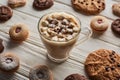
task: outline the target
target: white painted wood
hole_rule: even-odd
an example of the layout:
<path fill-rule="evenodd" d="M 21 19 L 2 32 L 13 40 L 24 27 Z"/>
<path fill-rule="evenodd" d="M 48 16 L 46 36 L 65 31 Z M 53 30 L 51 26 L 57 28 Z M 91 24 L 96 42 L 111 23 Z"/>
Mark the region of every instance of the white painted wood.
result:
<path fill-rule="evenodd" d="M 90 21 L 93 16 L 87 16 L 79 13 L 73 10 L 73 9 L 71 6 L 70 0 L 55 0 L 55 3 L 53 7 L 47 10 L 41 11 L 37 11 L 32 8 L 32 4 L 33 0 L 28 0 L 27 5 L 23 7 L 14 9 L 13 11 L 14 13 L 13 17 L 8 21 L 4 23 L 0 23 L 0 39 L 1 37 L 4 41 L 5 49 L 3 53 L 8 52 L 12 52 L 19 56 L 21 62 L 19 70 L 12 76 L 10 74 L 9 76 L 4 74 L 0 72 L 0 80 L 30 80 L 28 79 L 29 75 L 29 72 L 32 67 L 39 64 L 44 64 L 48 66 L 53 72 L 54 76 L 54 80 L 64 80 L 65 77 L 70 74 L 74 73 L 78 73 L 82 74 L 86 76 L 84 70 L 84 62 L 88 54 L 94 50 L 101 48 L 110 49 L 120 52 L 120 45 L 119 38 L 112 34 L 110 27 L 109 28 L 104 34 L 100 35 L 94 34 L 89 40 L 84 43 L 80 44 L 73 49 L 70 53 L 71 54 L 70 57 L 65 63 L 59 64 L 54 63 L 48 60 L 46 56 L 47 53 L 45 48 L 40 39 L 39 32 L 38 34 L 37 28 L 37 24 L 39 20 L 40 17 L 44 15 L 44 14 L 52 11 L 61 10 L 68 11 L 73 13 L 76 14 L 81 21 L 82 25 L 82 27 L 89 27 L 89 25 Z M 16 44 L 10 41 L 8 33 L 10 26 L 16 23 L 24 23 L 28 25 L 30 31 L 30 35 L 28 39 L 24 42 L 21 44 Z M 117 3 L 113 0 L 106 0 L 106 3 L 110 2 L 106 6 L 106 10 L 99 14 L 108 18 L 110 23 L 110 25 L 112 21 L 117 18 L 117 17 L 112 14 L 111 11 L 111 6 L 113 3 Z M 7 0 L 0 0 L 0 4 L 8 5 L 7 4 Z M 80 37 L 82 37 L 85 35 L 81 34 Z"/>

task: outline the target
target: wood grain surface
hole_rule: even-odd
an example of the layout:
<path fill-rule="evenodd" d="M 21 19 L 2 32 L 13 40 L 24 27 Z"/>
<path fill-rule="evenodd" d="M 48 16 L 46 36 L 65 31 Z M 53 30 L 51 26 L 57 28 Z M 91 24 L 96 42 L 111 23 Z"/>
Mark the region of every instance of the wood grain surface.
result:
<path fill-rule="evenodd" d="M 93 51 L 101 48 L 110 49 L 117 51 L 119 54 L 120 50 L 120 38 L 114 35 L 111 30 L 111 28 L 109 25 L 109 28 L 105 33 L 101 35 L 93 34 L 90 38 L 90 39 L 85 42 L 78 45 L 74 47 L 74 49 L 69 53 L 71 54 L 69 59 L 65 62 L 61 64 L 57 64 L 50 61 L 46 56 L 47 53 L 45 48 L 42 42 L 41 41 L 37 28 L 39 19 L 45 14 L 50 12 L 53 11 L 66 11 L 74 13 L 81 21 L 82 25 L 82 27 L 89 27 L 89 26 L 91 19 L 96 15 L 87 16 L 78 12 L 74 11 L 71 4 L 71 0 L 55 0 L 54 6 L 53 6 L 49 9 L 41 11 L 38 11 L 34 10 L 32 6 L 33 0 L 27 0 L 27 4 L 23 7 L 13 9 L 13 17 L 8 21 L 4 23 L 0 23 L 0 39 L 1 37 L 4 41 L 5 49 L 3 53 L 8 52 L 12 52 L 19 56 L 20 60 L 20 67 L 18 71 L 14 74 L 5 74 L 1 72 L 0 73 L 0 80 L 29 80 L 29 72 L 32 67 L 36 65 L 43 64 L 47 65 L 53 72 L 54 76 L 54 80 L 64 80 L 64 78 L 70 74 L 75 73 L 79 73 L 85 76 L 86 76 L 85 72 L 84 71 L 84 62 L 88 54 Z M 16 23 L 24 23 L 28 25 L 30 31 L 30 35 L 28 39 L 24 42 L 20 44 L 16 44 L 10 41 L 9 35 L 8 32 L 10 27 Z M 111 22 L 119 17 L 113 15 L 111 7 L 112 7 L 112 4 L 117 3 L 120 1 L 118 0 L 106 0 L 106 7 L 104 11 L 97 15 L 105 16 L 109 21 L 109 23 L 111 26 Z M 0 5 L 7 5 L 7 0 L 0 0 Z M 84 34 L 81 33 L 80 38 L 84 37 Z"/>

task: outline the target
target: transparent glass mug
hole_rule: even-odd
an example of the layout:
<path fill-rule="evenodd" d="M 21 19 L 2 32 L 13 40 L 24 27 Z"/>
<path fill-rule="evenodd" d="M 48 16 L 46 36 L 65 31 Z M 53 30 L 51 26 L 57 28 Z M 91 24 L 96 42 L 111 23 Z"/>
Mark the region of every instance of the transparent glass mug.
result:
<path fill-rule="evenodd" d="M 74 15 L 70 13 L 64 11 L 64 13 L 66 13 L 70 15 L 74 16 L 74 17 L 78 22 L 77 21 L 78 25 L 79 23 L 80 29 L 77 35 L 78 36 L 76 36 L 73 38 L 67 41 L 61 41 L 63 42 L 58 41 L 54 41 L 47 38 L 42 35 L 40 29 L 40 22 L 44 16 L 48 15 L 48 14 L 52 14 L 50 13 L 49 13 L 45 15 L 40 18 L 38 25 L 38 29 L 41 39 L 47 50 L 48 54 L 47 54 L 49 59 L 53 61 L 54 62 L 60 63 L 63 62 L 68 59 L 69 55 L 70 52 L 74 45 L 76 45 L 76 46 L 85 41 L 91 36 L 92 32 L 89 28 L 85 27 L 83 28 L 81 27 L 81 23 L 79 19 Z M 80 37 L 80 39 L 79 36 L 80 32 L 81 33 L 83 33 L 82 37 Z M 79 37 L 79 39 L 78 43 L 77 41 L 78 39 Z M 52 13 L 54 13 L 53 11 Z"/>

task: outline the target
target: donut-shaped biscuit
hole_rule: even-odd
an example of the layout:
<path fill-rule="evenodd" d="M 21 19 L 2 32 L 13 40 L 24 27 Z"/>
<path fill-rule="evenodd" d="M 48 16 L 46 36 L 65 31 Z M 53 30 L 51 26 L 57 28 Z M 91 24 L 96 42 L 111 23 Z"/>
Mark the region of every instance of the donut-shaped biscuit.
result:
<path fill-rule="evenodd" d="M 0 68 L 2 71 L 9 72 L 14 72 L 18 69 L 19 65 L 20 61 L 19 63 L 19 58 L 15 55 L 12 53 L 3 53 L 5 54 L 1 54 L 0 57 Z"/>
<path fill-rule="evenodd" d="M 93 30 L 101 32 L 107 30 L 107 29 L 109 25 L 108 21 L 105 17 L 101 16 L 95 16 L 91 21 L 90 25 Z"/>
<path fill-rule="evenodd" d="M 30 80 L 53 80 L 53 76 L 51 71 L 47 66 L 43 65 L 39 65 L 35 67 L 30 70 L 30 72 L 29 76 Z"/>
<path fill-rule="evenodd" d="M 27 38 L 29 34 L 29 31 L 26 25 L 24 24 L 16 24 L 12 26 L 9 31 L 10 38 L 15 41 L 19 41 L 17 42 L 21 41 L 19 42 L 24 41 L 27 39 Z"/>

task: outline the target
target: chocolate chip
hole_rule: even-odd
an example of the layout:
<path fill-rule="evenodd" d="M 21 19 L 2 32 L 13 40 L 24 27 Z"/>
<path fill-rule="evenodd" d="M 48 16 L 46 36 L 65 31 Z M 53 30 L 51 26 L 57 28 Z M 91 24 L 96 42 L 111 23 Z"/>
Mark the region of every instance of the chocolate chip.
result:
<path fill-rule="evenodd" d="M 112 57 L 109 58 L 114 62 L 115 62 L 115 59 Z"/>
<path fill-rule="evenodd" d="M 88 5 L 88 3 L 85 4 Z"/>
<path fill-rule="evenodd" d="M 97 3 L 100 3 L 100 1 L 97 1 Z"/>
<path fill-rule="evenodd" d="M 93 1 L 91 4 L 92 5 L 94 5 Z"/>
<path fill-rule="evenodd" d="M 111 70 L 115 70 L 115 67 L 111 67 Z"/>
<path fill-rule="evenodd" d="M 120 67 L 120 64 L 116 65 L 119 67 Z"/>
<path fill-rule="evenodd" d="M 82 1 L 81 4 L 84 4 Z"/>
<path fill-rule="evenodd" d="M 82 2 L 87 2 L 85 0 Z"/>
<path fill-rule="evenodd" d="M 110 67 L 106 66 L 105 69 L 106 71 L 110 71 Z"/>
<path fill-rule="evenodd" d="M 112 51 L 112 55 L 116 54 L 115 53 L 115 51 Z"/>

